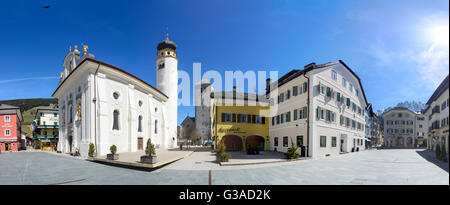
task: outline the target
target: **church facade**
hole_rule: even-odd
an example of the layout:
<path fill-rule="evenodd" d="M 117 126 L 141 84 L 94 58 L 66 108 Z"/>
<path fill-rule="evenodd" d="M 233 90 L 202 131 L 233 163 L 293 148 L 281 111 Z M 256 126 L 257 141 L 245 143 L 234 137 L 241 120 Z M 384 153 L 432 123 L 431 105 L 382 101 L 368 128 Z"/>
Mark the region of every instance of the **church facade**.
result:
<path fill-rule="evenodd" d="M 58 99 L 59 108 L 59 132 L 58 151 L 65 153 L 73 153 L 77 150 L 83 156 L 87 156 L 90 142 L 94 144 L 97 155 L 102 156 L 110 153 L 110 146 L 116 145 L 118 153 L 125 152 L 134 152 L 145 149 L 146 140 L 150 138 L 157 148 L 174 148 L 177 144 L 177 64 L 176 51 L 177 45 L 167 38 L 158 44 L 156 66 L 157 84 L 156 88 L 124 70 L 95 59 L 93 54 L 87 52 L 87 46 L 83 46 L 83 55 L 81 55 L 76 46 L 66 56 L 63 63 L 64 70 L 61 74 L 61 81 L 52 96 Z"/>

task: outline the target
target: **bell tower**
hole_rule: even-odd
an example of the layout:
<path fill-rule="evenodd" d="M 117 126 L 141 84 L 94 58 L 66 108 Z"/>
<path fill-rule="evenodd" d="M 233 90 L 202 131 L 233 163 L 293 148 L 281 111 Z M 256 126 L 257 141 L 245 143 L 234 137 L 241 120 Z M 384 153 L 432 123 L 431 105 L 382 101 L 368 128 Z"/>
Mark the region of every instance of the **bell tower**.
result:
<path fill-rule="evenodd" d="M 169 98 L 166 104 L 166 113 L 167 113 L 165 125 L 166 125 L 167 132 L 165 135 L 163 145 L 166 148 L 172 148 L 177 146 L 177 112 L 178 102 L 177 104 L 178 96 L 178 73 L 177 71 L 178 59 L 176 58 L 177 54 L 176 50 L 177 46 L 174 42 L 169 40 L 169 36 L 166 32 L 166 39 L 158 44 L 157 49 L 157 54 L 158 58 L 156 59 L 157 81 L 157 89 L 164 93 Z"/>

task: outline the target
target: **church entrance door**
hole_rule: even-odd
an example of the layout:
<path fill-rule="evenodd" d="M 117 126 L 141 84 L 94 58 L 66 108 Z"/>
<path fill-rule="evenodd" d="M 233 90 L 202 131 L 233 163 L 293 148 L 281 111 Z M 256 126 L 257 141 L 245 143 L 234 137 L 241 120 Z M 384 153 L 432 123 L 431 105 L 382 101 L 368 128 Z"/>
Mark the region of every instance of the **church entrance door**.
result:
<path fill-rule="evenodd" d="M 142 137 L 138 137 L 138 141 L 137 139 L 138 143 L 137 142 L 138 145 L 138 150 L 143 150 L 143 138 Z"/>

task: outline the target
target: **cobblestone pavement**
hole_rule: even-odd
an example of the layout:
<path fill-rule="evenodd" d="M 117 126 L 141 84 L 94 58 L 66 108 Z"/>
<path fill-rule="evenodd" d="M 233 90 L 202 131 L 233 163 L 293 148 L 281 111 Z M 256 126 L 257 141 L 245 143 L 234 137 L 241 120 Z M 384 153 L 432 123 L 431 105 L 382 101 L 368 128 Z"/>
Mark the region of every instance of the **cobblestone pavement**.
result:
<path fill-rule="evenodd" d="M 376 150 L 353 153 L 322 159 L 269 164 L 238 166 L 222 167 L 212 162 L 214 158 L 210 152 L 195 152 L 191 156 L 173 163 L 162 168 L 151 171 L 144 171 L 117 167 L 91 162 L 81 159 L 43 152 L 28 152 L 6 153 L 0 154 L 0 185 L 9 184 L 119 184 L 193 184 L 208 184 L 208 171 L 212 170 L 212 184 L 296 184 L 300 185 L 315 184 L 440 184 L 449 185 L 448 163 L 443 163 L 433 159 L 433 152 L 416 149 L 391 149 L 389 150 Z"/>

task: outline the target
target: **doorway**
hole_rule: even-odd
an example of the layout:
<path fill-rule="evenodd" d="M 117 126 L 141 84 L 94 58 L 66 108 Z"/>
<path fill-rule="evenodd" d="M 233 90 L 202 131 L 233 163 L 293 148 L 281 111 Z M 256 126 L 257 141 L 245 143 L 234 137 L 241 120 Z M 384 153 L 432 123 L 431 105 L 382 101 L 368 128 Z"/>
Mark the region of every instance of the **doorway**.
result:
<path fill-rule="evenodd" d="M 6 143 L 5 146 L 5 151 L 10 151 L 11 149 L 11 144 L 10 143 Z"/>
<path fill-rule="evenodd" d="M 138 138 L 137 142 L 138 141 L 137 145 L 138 143 L 138 148 L 136 149 L 141 150 L 143 150 L 143 138 L 142 137 L 138 137 Z"/>
<path fill-rule="evenodd" d="M 70 136 L 68 138 L 69 149 L 69 153 L 72 153 L 72 144 L 73 138 L 74 137 Z"/>

